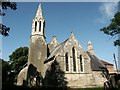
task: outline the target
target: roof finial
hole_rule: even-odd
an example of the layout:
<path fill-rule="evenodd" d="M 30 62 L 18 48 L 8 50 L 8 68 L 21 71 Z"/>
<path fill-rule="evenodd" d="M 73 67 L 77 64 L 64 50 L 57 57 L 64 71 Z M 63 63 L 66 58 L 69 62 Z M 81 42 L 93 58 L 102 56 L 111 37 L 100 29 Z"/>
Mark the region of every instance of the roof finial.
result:
<path fill-rule="evenodd" d="M 88 41 L 88 52 L 90 52 L 93 56 L 94 54 L 94 50 L 92 44 L 92 42 L 90 41 Z"/>

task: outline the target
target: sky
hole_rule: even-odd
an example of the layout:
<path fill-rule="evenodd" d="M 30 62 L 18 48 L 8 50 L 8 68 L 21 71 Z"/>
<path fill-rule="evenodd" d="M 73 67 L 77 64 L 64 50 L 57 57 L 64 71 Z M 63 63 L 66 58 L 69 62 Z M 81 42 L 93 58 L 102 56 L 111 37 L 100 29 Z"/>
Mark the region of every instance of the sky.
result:
<path fill-rule="evenodd" d="M 87 50 L 87 45 L 88 41 L 91 41 L 93 45 L 95 54 L 98 58 L 114 64 L 113 59 L 113 53 L 115 53 L 117 58 L 118 52 L 118 48 L 112 45 L 115 38 L 104 34 L 104 33 L 99 30 L 105 26 L 109 25 L 110 21 L 110 19 L 112 19 L 114 15 L 117 11 L 118 10 L 117 3 L 107 2 L 53 2 L 42 2 L 42 8 L 44 16 L 44 18 L 46 22 L 45 34 L 47 43 L 51 42 L 52 36 L 56 36 L 58 41 L 61 43 L 66 40 L 70 35 L 72 31 L 74 35 L 80 43 L 86 52 Z M 9 61 L 9 55 L 11 55 L 13 51 L 15 51 L 17 48 L 26 46 L 29 47 L 32 24 L 32 20 L 33 20 L 40 2 L 17 2 L 17 10 L 14 11 L 9 9 L 3 11 L 7 14 L 2 18 L 2 22 L 6 25 L 10 27 L 10 32 L 8 37 L 4 37 L 0 36 L 1 43 L 2 55 L 1 57 L 5 60 Z"/>

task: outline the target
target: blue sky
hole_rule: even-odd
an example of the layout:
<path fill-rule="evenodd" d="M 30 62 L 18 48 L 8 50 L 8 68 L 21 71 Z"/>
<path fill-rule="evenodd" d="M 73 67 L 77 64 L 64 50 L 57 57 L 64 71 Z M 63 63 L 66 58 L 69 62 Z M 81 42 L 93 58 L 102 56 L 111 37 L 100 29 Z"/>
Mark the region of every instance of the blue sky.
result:
<path fill-rule="evenodd" d="M 86 52 L 87 48 L 87 45 L 88 41 L 91 41 L 93 45 L 95 53 L 96 56 L 101 59 L 110 62 L 114 64 L 113 59 L 113 53 L 115 53 L 117 57 L 118 52 L 117 47 L 113 46 L 113 40 L 115 40 L 115 39 L 100 32 L 100 29 L 105 26 L 107 26 L 110 22 L 110 21 L 117 10 L 117 5 L 116 3 L 94 2 L 87 2 L 67 3 L 69 2 L 57 3 L 43 3 L 42 1 L 42 7 L 44 16 L 46 23 L 46 33 L 45 31 L 46 39 L 47 43 L 49 43 L 52 38 L 52 36 L 56 36 L 58 41 L 61 42 L 65 41 L 70 35 L 72 31 Z M 36 13 L 37 7 L 38 9 L 39 2 L 20 2 L 16 4 L 18 9 L 14 11 L 9 9 L 5 11 L 6 15 L 2 18 L 2 22 L 11 28 L 9 37 L 1 37 L 2 39 L 2 58 L 5 60 L 9 60 L 9 55 L 16 49 L 20 47 L 27 46 L 29 47 L 30 36 L 31 34 L 32 21 Z"/>

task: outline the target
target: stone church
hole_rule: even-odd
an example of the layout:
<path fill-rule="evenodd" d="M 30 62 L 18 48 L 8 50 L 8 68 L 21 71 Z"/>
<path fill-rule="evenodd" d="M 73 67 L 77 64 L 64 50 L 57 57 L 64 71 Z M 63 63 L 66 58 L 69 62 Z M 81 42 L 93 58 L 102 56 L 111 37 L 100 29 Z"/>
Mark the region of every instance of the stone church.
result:
<path fill-rule="evenodd" d="M 106 69 L 105 67 L 94 54 L 94 50 L 91 42 L 89 40 L 88 45 L 88 49 L 89 50 L 85 51 L 76 38 L 72 32 L 68 39 L 61 43 L 58 42 L 55 36 L 53 36 L 52 41 L 48 43 L 46 42 L 45 29 L 45 21 L 42 10 L 41 3 L 38 7 L 38 9 L 32 23 L 32 32 L 30 38 L 30 42 L 28 58 L 28 62 L 26 66 L 22 69 L 18 75 L 17 80 L 17 85 L 22 85 L 26 82 L 27 84 L 30 80 L 31 75 L 32 76 L 35 77 L 36 73 L 37 72 L 41 73 L 42 77 L 45 78 L 46 76 L 46 71 L 50 69 L 52 64 L 55 62 L 56 62 L 59 64 L 60 70 L 64 72 L 64 76 L 67 83 L 66 85 L 69 87 L 83 87 L 81 88 L 88 87 L 98 87 L 103 86 L 103 83 L 107 80 L 106 77 L 105 72 L 106 74 Z M 35 83 L 35 79 L 33 79 L 33 84 Z"/>

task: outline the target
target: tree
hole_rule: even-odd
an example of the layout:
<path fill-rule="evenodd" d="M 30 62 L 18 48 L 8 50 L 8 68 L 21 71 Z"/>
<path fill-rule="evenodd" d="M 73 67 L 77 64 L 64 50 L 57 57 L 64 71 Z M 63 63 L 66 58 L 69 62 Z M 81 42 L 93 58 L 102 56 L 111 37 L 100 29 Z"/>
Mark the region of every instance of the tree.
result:
<path fill-rule="evenodd" d="M 2 82 L 3 84 L 8 82 L 9 78 L 9 74 L 11 69 L 11 67 L 8 61 L 6 61 L 2 59 L 0 59 L 1 62 L 2 60 Z"/>
<path fill-rule="evenodd" d="M 120 35 L 120 12 L 117 12 L 114 16 L 114 17 L 111 21 L 111 23 L 107 26 L 102 28 L 101 31 L 105 33 L 104 34 L 110 35 L 111 36 L 115 36 L 116 37 L 119 33 Z M 120 39 L 116 39 L 114 42 L 115 47 L 116 46 L 120 46 Z"/>
<path fill-rule="evenodd" d="M 0 0 L 0 7 L 1 5 L 2 9 L 7 10 L 9 8 L 12 10 L 16 10 L 17 8 L 17 4 L 14 2 L 1 2 Z M 0 34 L 4 36 L 8 36 L 9 34 L 10 28 L 0 22 Z M 0 16 L 4 16 L 5 14 L 6 13 L 2 12 L 1 8 L 0 11 Z"/>
<path fill-rule="evenodd" d="M 14 51 L 13 52 L 9 57 L 9 58 L 12 68 L 16 73 L 17 75 L 19 72 L 23 67 L 23 64 L 24 66 L 27 62 L 28 58 L 28 47 L 21 47 L 19 48 L 18 48 Z"/>
<path fill-rule="evenodd" d="M 21 47 L 19 48 L 18 48 L 14 51 L 13 52 L 9 57 L 9 61 L 11 68 L 11 74 L 15 81 L 16 79 L 16 78 L 21 69 L 22 69 L 27 62 L 28 58 L 28 47 Z"/>
<path fill-rule="evenodd" d="M 12 86 L 13 85 L 14 86 L 15 81 L 18 74 L 23 67 L 27 62 L 28 58 L 28 47 L 21 47 L 19 48 L 18 48 L 14 51 L 13 52 L 9 57 L 9 61 L 6 61 L 2 59 L 0 59 L 1 62 L 2 60 L 2 79 L 3 87 L 6 87 L 6 84 L 8 86 Z"/>

